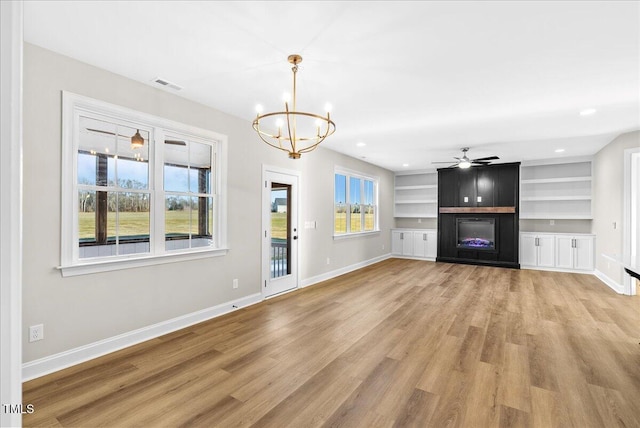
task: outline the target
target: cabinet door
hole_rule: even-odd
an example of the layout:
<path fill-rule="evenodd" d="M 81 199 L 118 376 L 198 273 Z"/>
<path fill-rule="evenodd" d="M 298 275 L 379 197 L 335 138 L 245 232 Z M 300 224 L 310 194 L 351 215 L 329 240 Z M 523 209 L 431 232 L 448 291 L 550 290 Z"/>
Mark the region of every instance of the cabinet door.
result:
<path fill-rule="evenodd" d="M 567 236 L 556 236 L 556 267 L 560 268 L 569 269 L 573 269 L 574 265 L 573 260 L 573 249 L 572 247 L 573 237 Z"/>
<path fill-rule="evenodd" d="M 431 258 L 435 259 L 437 256 L 437 231 L 430 231 L 426 233 L 427 240 L 426 251 L 425 255 L 427 258 Z"/>
<path fill-rule="evenodd" d="M 538 266 L 543 267 L 555 267 L 555 237 L 548 235 L 538 235 Z"/>
<path fill-rule="evenodd" d="M 402 255 L 409 256 L 413 255 L 414 248 L 413 247 L 413 232 L 409 231 L 404 231 L 406 232 L 402 232 Z"/>
<path fill-rule="evenodd" d="M 469 168 L 467 169 L 456 169 L 458 177 L 458 207 L 476 207 L 476 202 L 477 187 L 476 184 L 476 168 Z"/>
<path fill-rule="evenodd" d="M 496 175 L 494 179 L 494 206 L 516 206 L 518 198 L 519 174 L 519 165 L 505 165 L 497 168 L 495 172 Z"/>
<path fill-rule="evenodd" d="M 438 171 L 438 205 L 442 207 L 454 207 L 457 203 L 457 177 L 456 170 L 452 169 L 442 169 Z"/>
<path fill-rule="evenodd" d="M 594 269 L 593 255 L 594 243 L 593 237 L 574 237 L 574 246 L 573 250 L 574 254 L 574 269 L 593 271 Z"/>
<path fill-rule="evenodd" d="M 398 255 L 402 255 L 402 232 L 398 231 L 392 231 L 392 254 Z"/>
<path fill-rule="evenodd" d="M 521 234 L 520 239 L 520 264 L 527 266 L 537 266 L 537 239 L 535 234 Z"/>
<path fill-rule="evenodd" d="M 479 207 L 490 207 L 494 206 L 494 176 L 497 175 L 492 168 L 484 167 L 486 168 L 478 168 L 476 175 L 477 192 L 476 197 L 476 205 Z"/>
<path fill-rule="evenodd" d="M 414 245 L 414 249 L 413 256 L 418 257 L 426 257 L 427 235 L 426 231 L 416 231 L 413 235 Z"/>

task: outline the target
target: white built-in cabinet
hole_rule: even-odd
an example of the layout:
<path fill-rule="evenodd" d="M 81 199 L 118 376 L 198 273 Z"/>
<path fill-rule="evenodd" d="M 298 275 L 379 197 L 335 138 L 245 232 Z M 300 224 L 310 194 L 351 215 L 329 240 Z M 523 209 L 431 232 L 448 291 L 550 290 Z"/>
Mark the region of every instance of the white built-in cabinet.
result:
<path fill-rule="evenodd" d="M 405 173 L 396 173 L 395 177 L 394 198 L 394 217 L 415 218 L 437 218 L 437 172 L 407 172 Z"/>
<path fill-rule="evenodd" d="M 590 234 L 573 234 L 520 232 L 520 265 L 524 268 L 583 272 L 594 272 L 594 262 L 595 236 Z"/>
<path fill-rule="evenodd" d="M 523 233 L 520 236 L 520 264 L 525 266 L 534 267 L 542 267 L 551 268 L 555 266 L 555 235 L 545 234 Z"/>
<path fill-rule="evenodd" d="M 568 235 L 556 236 L 556 267 L 564 269 L 594 271 L 594 241 L 593 236 Z"/>
<path fill-rule="evenodd" d="M 392 254 L 396 256 L 427 259 L 428 260 L 435 260 L 437 253 L 437 231 L 432 229 L 392 229 Z"/>
<path fill-rule="evenodd" d="M 565 160 L 540 161 L 536 163 L 521 163 L 520 214 L 520 219 L 592 219 L 592 162 L 590 158 L 579 158 L 581 159 Z"/>

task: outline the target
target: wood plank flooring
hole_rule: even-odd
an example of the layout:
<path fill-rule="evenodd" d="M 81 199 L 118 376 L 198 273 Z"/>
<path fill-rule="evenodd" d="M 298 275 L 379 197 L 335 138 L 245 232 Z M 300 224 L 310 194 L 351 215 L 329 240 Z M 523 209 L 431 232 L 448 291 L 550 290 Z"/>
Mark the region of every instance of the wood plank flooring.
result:
<path fill-rule="evenodd" d="M 273 299 L 24 384 L 24 402 L 34 404 L 35 413 L 24 416 L 24 426 L 132 426 L 381 427 L 640 427 L 640 296 L 618 296 L 593 276 L 391 259 L 329 281 Z"/>

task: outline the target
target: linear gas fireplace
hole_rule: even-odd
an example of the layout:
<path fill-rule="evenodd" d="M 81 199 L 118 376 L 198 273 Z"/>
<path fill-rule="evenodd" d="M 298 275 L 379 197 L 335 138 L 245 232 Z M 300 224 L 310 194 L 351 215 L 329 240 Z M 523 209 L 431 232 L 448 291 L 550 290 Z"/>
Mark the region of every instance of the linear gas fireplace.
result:
<path fill-rule="evenodd" d="M 495 250 L 495 218 L 456 218 L 456 224 L 457 248 L 463 249 L 484 250 Z"/>

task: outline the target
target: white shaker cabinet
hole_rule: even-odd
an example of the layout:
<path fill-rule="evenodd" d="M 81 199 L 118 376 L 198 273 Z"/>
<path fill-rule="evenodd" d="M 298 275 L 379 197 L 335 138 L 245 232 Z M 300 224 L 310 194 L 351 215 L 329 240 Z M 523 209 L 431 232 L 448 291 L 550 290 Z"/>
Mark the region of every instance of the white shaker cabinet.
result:
<path fill-rule="evenodd" d="M 413 256 L 417 257 L 434 259 L 437 255 L 437 232 L 432 230 L 425 230 L 421 231 L 413 231 L 413 237 L 414 247 Z"/>
<path fill-rule="evenodd" d="M 556 237 L 556 267 L 564 269 L 591 271 L 594 269 L 594 237 L 589 235 L 584 236 L 576 235 L 563 235 Z"/>
<path fill-rule="evenodd" d="M 435 260 L 437 253 L 437 231 L 432 229 L 392 229 L 392 254 L 397 256 L 420 259 Z"/>
<path fill-rule="evenodd" d="M 546 267 L 551 268 L 555 266 L 555 236 L 548 234 L 522 233 L 520 237 L 520 264 L 524 266 L 535 267 Z"/>

